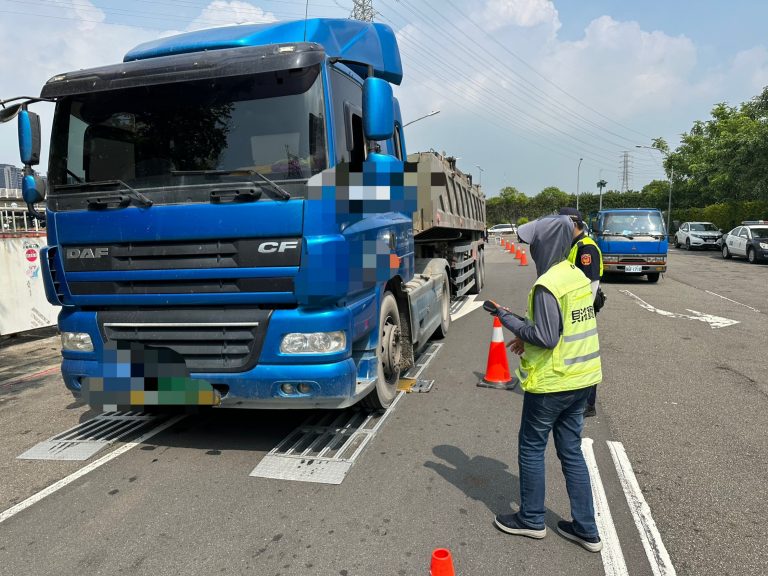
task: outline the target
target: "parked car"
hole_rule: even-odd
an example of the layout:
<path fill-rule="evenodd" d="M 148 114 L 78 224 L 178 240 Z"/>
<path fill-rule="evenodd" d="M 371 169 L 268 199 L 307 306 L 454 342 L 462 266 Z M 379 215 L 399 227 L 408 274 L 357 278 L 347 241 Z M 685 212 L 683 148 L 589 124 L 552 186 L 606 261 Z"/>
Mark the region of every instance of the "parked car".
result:
<path fill-rule="evenodd" d="M 746 221 L 723 236 L 721 252 L 724 259 L 728 259 L 734 256 L 744 257 L 751 263 L 755 263 L 768 260 L 768 221 Z"/>
<path fill-rule="evenodd" d="M 708 222 L 685 222 L 679 228 L 675 234 L 674 242 L 677 249 L 683 246 L 688 250 L 692 248 L 702 248 L 706 249 L 711 248 L 718 249 L 717 240 L 723 235 L 723 231 L 712 223 Z"/>
<path fill-rule="evenodd" d="M 510 235 L 516 233 L 516 227 L 510 224 L 497 224 L 489 229 L 489 235 Z"/>

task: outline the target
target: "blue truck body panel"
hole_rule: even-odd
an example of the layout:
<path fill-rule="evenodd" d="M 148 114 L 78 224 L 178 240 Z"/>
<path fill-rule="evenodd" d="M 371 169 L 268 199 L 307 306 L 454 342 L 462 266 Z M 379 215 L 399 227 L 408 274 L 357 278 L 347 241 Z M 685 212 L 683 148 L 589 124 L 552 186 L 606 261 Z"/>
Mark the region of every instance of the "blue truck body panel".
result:
<path fill-rule="evenodd" d="M 402 66 L 395 36 L 391 28 L 383 24 L 362 22 L 348 19 L 317 19 L 224 27 L 187 33 L 144 43 L 129 51 L 124 58 L 125 62 L 171 55 L 237 47 L 302 42 L 312 42 L 322 45 L 327 55 L 348 62 L 362 76 L 366 75 L 365 67 L 372 66 L 375 76 L 399 86 L 403 75 Z"/>

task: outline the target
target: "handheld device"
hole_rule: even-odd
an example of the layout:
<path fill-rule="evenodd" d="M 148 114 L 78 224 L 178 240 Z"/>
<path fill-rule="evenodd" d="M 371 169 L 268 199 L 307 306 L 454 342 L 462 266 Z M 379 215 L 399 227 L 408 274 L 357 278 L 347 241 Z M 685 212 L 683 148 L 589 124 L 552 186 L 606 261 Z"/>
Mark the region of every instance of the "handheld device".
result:
<path fill-rule="evenodd" d="M 494 314 L 498 311 L 498 307 L 493 301 L 487 300 L 483 302 L 483 309 L 492 314 Z"/>

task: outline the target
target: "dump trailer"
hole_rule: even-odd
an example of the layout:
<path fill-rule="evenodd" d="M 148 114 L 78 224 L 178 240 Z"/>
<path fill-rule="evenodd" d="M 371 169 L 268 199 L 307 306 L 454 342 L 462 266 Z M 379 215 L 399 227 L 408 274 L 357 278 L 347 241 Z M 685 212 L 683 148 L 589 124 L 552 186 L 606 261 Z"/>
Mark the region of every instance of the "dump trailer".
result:
<path fill-rule="evenodd" d="M 143 44 L 126 53 L 123 63 L 56 75 L 45 84 L 39 98 L 22 97 L 1 102 L 0 122 L 18 116 L 20 157 L 24 165 L 23 194 L 32 215 L 47 222 L 47 247 L 40 252 L 48 301 L 62 308 L 57 320 L 62 336 L 62 374 L 66 387 L 94 407 L 111 410 L 157 405 L 208 405 L 247 408 L 341 408 L 363 401 L 373 408 L 387 408 L 396 396 L 399 377 L 432 335 L 445 335 L 450 325 L 449 300 L 481 289 L 483 277 L 484 200 L 478 188 L 444 155 L 423 152 L 408 162 L 399 104 L 391 88 L 403 79 L 395 33 L 386 25 L 339 19 L 308 20 L 227 27 L 182 34 Z M 30 109 L 39 100 L 56 102 L 46 183 L 34 170 L 40 151 L 39 117 Z"/>

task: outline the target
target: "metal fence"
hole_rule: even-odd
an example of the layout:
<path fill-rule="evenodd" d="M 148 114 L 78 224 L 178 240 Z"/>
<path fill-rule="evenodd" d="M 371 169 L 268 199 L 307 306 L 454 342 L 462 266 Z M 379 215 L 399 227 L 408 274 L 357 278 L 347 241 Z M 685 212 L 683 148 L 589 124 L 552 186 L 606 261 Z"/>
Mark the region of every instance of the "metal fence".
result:
<path fill-rule="evenodd" d="M 16 208 L 8 206 L 0 206 L 0 234 L 26 234 L 32 232 L 43 232 L 38 221 L 29 216 L 26 208 Z"/>

